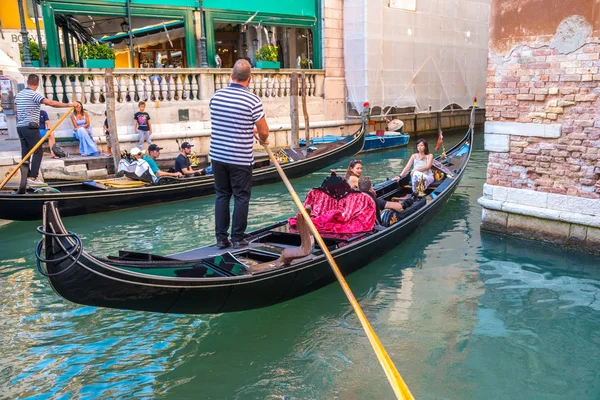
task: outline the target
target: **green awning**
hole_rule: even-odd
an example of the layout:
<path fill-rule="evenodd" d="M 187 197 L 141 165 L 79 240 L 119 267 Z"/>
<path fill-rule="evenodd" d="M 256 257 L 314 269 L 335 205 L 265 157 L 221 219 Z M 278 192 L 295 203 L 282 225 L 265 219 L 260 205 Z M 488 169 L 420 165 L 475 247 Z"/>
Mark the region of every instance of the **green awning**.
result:
<path fill-rule="evenodd" d="M 134 37 L 142 37 L 150 34 L 157 33 L 164 30 L 165 26 L 167 30 L 182 27 L 184 26 L 184 21 L 169 21 L 171 22 L 162 23 L 151 25 L 144 27 L 131 30 Z M 118 42 L 129 37 L 129 32 L 121 32 L 111 36 L 105 36 L 97 40 L 101 43 L 112 42 Z"/>

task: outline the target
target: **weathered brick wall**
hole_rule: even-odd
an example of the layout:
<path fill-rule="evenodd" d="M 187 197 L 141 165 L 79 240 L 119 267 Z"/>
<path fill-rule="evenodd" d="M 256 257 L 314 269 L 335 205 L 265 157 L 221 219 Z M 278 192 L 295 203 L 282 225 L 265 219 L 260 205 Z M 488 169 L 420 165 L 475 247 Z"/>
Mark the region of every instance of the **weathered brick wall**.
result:
<path fill-rule="evenodd" d="M 556 138 L 510 135 L 509 152 L 490 152 L 486 183 L 494 185 L 590 198 L 600 199 L 599 166 L 600 136 L 600 70 L 600 45 L 589 43 L 570 53 L 562 55 L 558 49 L 547 46 L 536 48 L 525 46 L 518 47 L 507 56 L 490 56 L 488 67 L 486 120 L 508 122 L 545 124 L 559 126 L 560 136 Z"/>

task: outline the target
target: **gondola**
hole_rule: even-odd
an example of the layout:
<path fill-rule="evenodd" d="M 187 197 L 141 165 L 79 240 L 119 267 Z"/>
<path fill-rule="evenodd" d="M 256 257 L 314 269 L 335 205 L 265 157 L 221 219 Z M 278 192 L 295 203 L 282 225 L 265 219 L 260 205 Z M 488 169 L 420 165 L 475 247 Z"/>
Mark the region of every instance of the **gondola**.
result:
<path fill-rule="evenodd" d="M 14 190 L 4 189 L 0 191 L 0 219 L 15 220 L 41 220 L 44 201 L 57 201 L 63 217 L 110 211 L 186 199 L 214 194 L 214 180 L 212 174 L 202 176 L 186 178 L 162 178 L 155 184 L 147 184 L 134 187 L 116 187 L 105 181 L 88 181 L 43 187 L 29 188 L 24 194 L 18 194 Z M 282 167 L 290 178 L 300 177 L 322 169 L 356 153 L 363 147 L 368 115 L 364 115 L 361 127 L 355 134 L 340 138 L 334 143 L 317 145 L 311 148 L 285 149 L 279 151 Z M 280 179 L 276 169 L 268 160 L 255 163 L 252 181 L 253 186 L 275 182 Z"/>
<path fill-rule="evenodd" d="M 365 135 L 365 142 L 363 147 L 360 152 L 361 153 L 378 151 L 383 150 L 388 150 L 394 148 L 407 146 L 410 139 L 410 135 L 403 133 L 384 131 L 378 131 L 374 132 L 371 132 Z M 328 135 L 322 137 L 310 139 L 312 144 L 332 143 L 340 138 L 333 135 Z M 306 140 L 300 140 L 299 144 L 303 147 L 306 143 Z"/>
<path fill-rule="evenodd" d="M 249 233 L 247 238 L 249 245 L 243 248 L 219 250 L 213 245 L 166 256 L 126 251 L 120 251 L 119 255 L 102 258 L 87 253 L 80 238 L 76 234 L 67 231 L 61 220 L 56 202 L 44 203 L 43 225 L 38 228 L 42 238 L 36 250 L 39 271 L 46 276 L 56 292 L 65 299 L 78 304 L 123 309 L 170 313 L 193 314 L 234 312 L 270 306 L 301 296 L 331 283 L 336 279 L 320 247 L 309 247 L 308 252 L 290 262 L 276 263 L 287 250 L 306 245 L 302 232 L 291 229 L 289 221 L 282 221 Z M 472 150 L 472 128 L 465 137 L 442 158 L 438 157 L 434 162 L 438 179 L 401 213 L 385 209 L 371 231 L 354 234 L 323 234 L 324 241 L 344 275 L 350 274 L 391 250 L 415 231 L 421 228 L 441 210 L 457 187 L 468 163 Z M 388 180 L 374 187 L 377 197 L 390 200 L 394 197 L 403 198 L 412 193 L 408 176 L 398 181 Z"/>

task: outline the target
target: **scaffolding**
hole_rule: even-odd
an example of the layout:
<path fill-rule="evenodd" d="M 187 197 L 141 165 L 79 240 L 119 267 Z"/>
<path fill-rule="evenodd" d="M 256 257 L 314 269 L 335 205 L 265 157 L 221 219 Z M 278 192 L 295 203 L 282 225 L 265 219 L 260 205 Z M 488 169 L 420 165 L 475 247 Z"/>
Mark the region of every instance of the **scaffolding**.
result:
<path fill-rule="evenodd" d="M 452 104 L 467 108 L 473 104 L 474 98 L 480 99 L 478 106 L 484 107 L 486 84 L 489 26 L 490 0 L 345 0 L 344 5 L 344 52 L 345 74 L 349 105 L 358 111 L 362 110 L 364 101 L 368 101 L 372 106 L 404 108 L 414 107 L 416 111 L 441 110 Z"/>

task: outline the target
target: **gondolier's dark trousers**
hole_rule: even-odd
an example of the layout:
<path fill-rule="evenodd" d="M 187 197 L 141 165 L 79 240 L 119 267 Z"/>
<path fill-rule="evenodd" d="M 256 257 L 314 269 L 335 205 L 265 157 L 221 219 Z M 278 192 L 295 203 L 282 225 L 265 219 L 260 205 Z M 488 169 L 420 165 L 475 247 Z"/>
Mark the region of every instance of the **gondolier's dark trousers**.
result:
<path fill-rule="evenodd" d="M 17 127 L 18 136 L 19 136 L 21 144 L 22 158 L 24 158 L 27 154 L 41 139 L 39 128 Z M 43 150 L 42 145 L 32 154 L 28 177 L 37 178 L 38 176 L 43 154 Z"/>
<path fill-rule="evenodd" d="M 214 185 L 216 193 L 215 212 L 215 232 L 217 241 L 225 241 L 228 237 L 228 233 L 230 222 L 230 200 L 233 194 L 234 200 L 234 206 L 231 236 L 232 242 L 237 242 L 243 239 L 243 236 L 247 226 L 249 203 L 251 194 L 252 172 L 252 166 L 246 166 L 224 163 L 212 160 L 212 165 L 214 177 Z"/>

